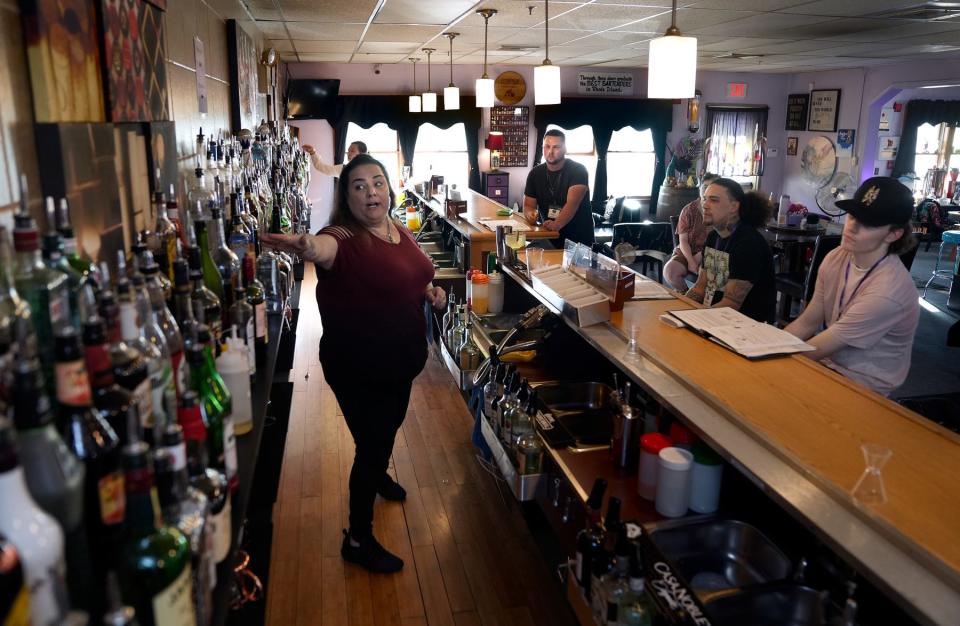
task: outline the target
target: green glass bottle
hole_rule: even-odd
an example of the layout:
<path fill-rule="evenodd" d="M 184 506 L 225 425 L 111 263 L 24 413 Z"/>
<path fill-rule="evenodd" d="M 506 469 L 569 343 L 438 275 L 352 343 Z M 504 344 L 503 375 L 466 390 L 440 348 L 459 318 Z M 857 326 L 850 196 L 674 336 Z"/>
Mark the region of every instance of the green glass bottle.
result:
<path fill-rule="evenodd" d="M 229 485 L 231 480 L 226 462 L 225 429 L 226 412 L 216 393 L 213 381 L 208 374 L 202 342 L 198 341 L 197 345 L 191 346 L 187 351 L 187 357 L 190 373 L 190 388 L 198 394 L 207 419 L 207 444 L 210 461 L 210 466 L 226 474 Z"/>
<path fill-rule="evenodd" d="M 178 530 L 162 523 L 149 448 L 144 442 L 137 441 L 126 446 L 123 451 L 127 505 L 124 523 L 124 539 L 119 551 L 119 570 L 124 601 L 134 608 L 141 626 L 163 626 L 169 624 L 196 626 L 191 586 L 190 546 L 187 538 Z"/>
<path fill-rule="evenodd" d="M 59 204 L 59 212 L 57 216 L 57 231 L 61 234 L 63 249 L 63 256 L 72 267 L 86 278 L 99 279 L 99 270 L 90 258 L 81 252 L 78 247 L 70 216 L 68 203 L 66 198 L 61 198 Z"/>
<path fill-rule="evenodd" d="M 207 220 L 197 220 L 195 224 L 196 235 L 201 255 L 201 262 L 204 285 L 214 293 L 222 304 L 224 301 L 224 285 L 222 277 L 213 256 L 211 251 L 208 233 L 208 224 Z"/>
<path fill-rule="evenodd" d="M 85 280 L 83 273 L 75 269 L 68 261 L 63 252 L 64 246 L 61 234 L 53 228 L 56 218 L 55 206 L 53 197 L 46 197 L 46 208 L 47 220 L 50 227 L 44 234 L 42 238 L 42 257 L 45 265 L 50 269 L 59 271 L 67 276 L 68 292 L 68 300 L 70 307 L 70 321 L 72 326 L 78 329 L 80 325 L 78 300 L 80 290 Z"/>

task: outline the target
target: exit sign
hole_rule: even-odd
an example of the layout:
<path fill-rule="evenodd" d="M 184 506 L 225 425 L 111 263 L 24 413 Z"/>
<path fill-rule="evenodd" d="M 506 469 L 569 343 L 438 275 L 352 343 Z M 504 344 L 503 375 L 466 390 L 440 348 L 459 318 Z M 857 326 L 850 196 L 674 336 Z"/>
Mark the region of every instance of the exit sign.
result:
<path fill-rule="evenodd" d="M 727 83 L 727 96 L 730 98 L 745 98 L 747 93 L 747 83 Z"/>

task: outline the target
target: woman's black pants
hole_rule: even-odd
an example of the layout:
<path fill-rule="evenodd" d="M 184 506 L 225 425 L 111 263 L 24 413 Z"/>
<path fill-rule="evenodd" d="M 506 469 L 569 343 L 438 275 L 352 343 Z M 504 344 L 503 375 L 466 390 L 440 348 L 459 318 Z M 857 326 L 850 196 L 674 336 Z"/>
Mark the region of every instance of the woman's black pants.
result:
<path fill-rule="evenodd" d="M 378 489 L 385 477 L 397 432 L 405 417 L 413 381 L 378 381 L 373 384 L 364 379 L 336 380 L 328 379 L 354 440 L 356 450 L 349 483 L 349 510 L 350 533 L 356 540 L 371 535 L 374 504 Z"/>

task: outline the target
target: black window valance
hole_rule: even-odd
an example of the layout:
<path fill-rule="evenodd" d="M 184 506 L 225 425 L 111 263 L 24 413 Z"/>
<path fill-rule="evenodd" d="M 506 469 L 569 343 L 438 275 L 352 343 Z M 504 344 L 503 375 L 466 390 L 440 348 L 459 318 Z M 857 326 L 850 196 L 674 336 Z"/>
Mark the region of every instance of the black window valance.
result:
<path fill-rule="evenodd" d="M 592 201 L 595 208 L 601 206 L 607 196 L 607 177 L 606 156 L 613 132 L 628 126 L 640 131 L 650 129 L 652 134 L 656 163 L 651 192 L 651 208 L 656 206 L 659 190 L 664 178 L 665 169 L 662 157 L 665 151 L 667 133 L 672 130 L 672 101 L 645 99 L 577 98 L 566 98 L 558 105 L 536 107 L 534 123 L 537 129 L 534 166 L 540 162 L 542 154 L 542 141 L 548 125 L 552 124 L 569 129 L 589 124 L 593 129 L 598 158 L 592 194 Z"/>
<path fill-rule="evenodd" d="M 458 123 L 464 123 L 470 168 L 469 187 L 477 192 L 481 191 L 478 159 L 481 116 L 473 98 L 461 96 L 461 109 L 453 111 L 439 110 L 434 113 L 409 113 L 407 96 L 340 96 L 337 102 L 336 117 L 330 121 L 335 137 L 335 162 L 341 162 L 345 151 L 347 127 L 352 122 L 366 129 L 378 123 L 384 123 L 397 131 L 401 150 L 405 164 L 412 165 L 417 137 L 420 126 L 425 123 L 430 123 L 444 130 Z"/>
<path fill-rule="evenodd" d="M 918 128 L 925 123 L 935 125 L 946 123 L 960 126 L 960 100 L 912 100 L 907 103 L 900 143 L 892 174 L 894 178 L 902 176 L 909 172 L 913 172 L 922 178 L 925 173 L 919 172 L 914 172 L 916 153 L 916 147 Z"/>

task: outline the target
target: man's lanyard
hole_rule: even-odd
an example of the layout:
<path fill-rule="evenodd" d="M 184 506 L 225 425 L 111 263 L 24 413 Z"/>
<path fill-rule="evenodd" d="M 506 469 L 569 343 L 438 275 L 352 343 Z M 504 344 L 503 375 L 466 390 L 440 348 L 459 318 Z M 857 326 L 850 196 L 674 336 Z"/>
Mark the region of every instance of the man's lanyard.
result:
<path fill-rule="evenodd" d="M 727 251 L 730 246 L 732 242 L 733 237 L 736 231 L 739 226 L 739 221 L 733 227 L 730 234 L 727 238 L 721 238 L 718 232 L 718 237 L 715 249 L 719 252 L 723 252 Z M 721 239 L 724 243 L 723 247 L 720 247 Z"/>
<path fill-rule="evenodd" d="M 838 312 L 838 318 L 842 316 L 844 312 L 845 294 L 848 282 L 850 268 L 852 263 L 852 258 L 849 258 L 845 269 L 843 286 L 840 293 Z M 887 255 L 884 255 L 873 264 L 857 284 L 850 296 L 850 300 L 846 303 L 849 305 L 853 300 L 862 285 L 876 268 L 886 259 Z"/>
<path fill-rule="evenodd" d="M 558 193 L 562 187 L 563 177 L 563 168 L 557 172 L 554 186 L 551 183 L 550 169 L 546 171 L 546 184 L 550 203 L 555 206 L 561 207 L 566 203 L 561 203 L 558 197 Z"/>

